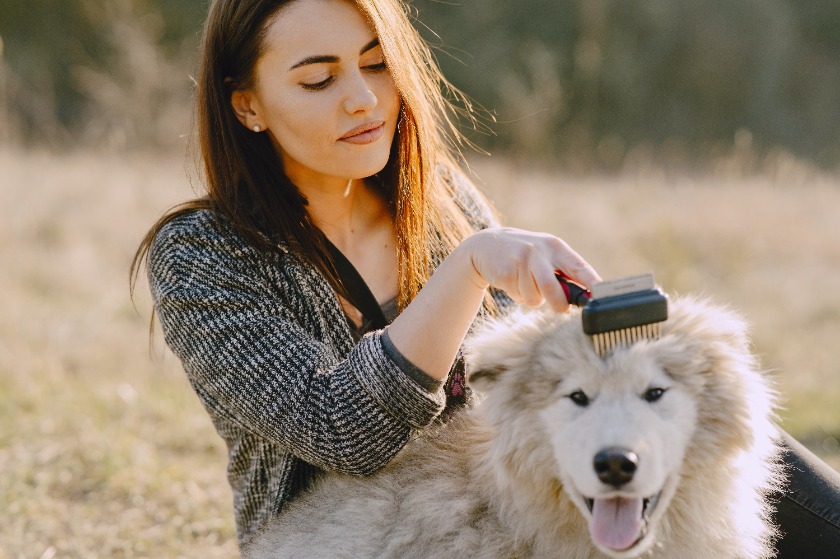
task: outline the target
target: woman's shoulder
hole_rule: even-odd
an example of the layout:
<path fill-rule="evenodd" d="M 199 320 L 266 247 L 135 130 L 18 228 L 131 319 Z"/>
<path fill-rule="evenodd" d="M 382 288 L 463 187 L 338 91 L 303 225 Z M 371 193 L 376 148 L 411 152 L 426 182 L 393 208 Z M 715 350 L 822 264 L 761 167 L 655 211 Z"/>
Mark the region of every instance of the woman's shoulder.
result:
<path fill-rule="evenodd" d="M 179 209 L 172 213 L 159 227 L 154 239 L 153 246 L 165 245 L 174 241 L 179 243 L 192 241 L 231 241 L 236 242 L 238 236 L 222 215 L 210 208 L 197 208 L 195 209 Z"/>
<path fill-rule="evenodd" d="M 152 274 L 166 272 L 170 273 L 180 270 L 184 273 L 192 274 L 201 269 L 216 270 L 218 274 L 225 270 L 242 270 L 246 268 L 263 267 L 268 263 L 269 253 L 254 246 L 220 213 L 207 208 L 177 210 L 159 226 L 150 245 L 148 258 L 149 270 Z"/>
<path fill-rule="evenodd" d="M 192 207 L 188 205 L 173 211 L 168 217 L 161 221 L 155 233 L 151 248 L 154 249 L 173 245 L 212 248 L 225 252 L 234 252 L 241 255 L 264 255 L 266 246 L 276 248 L 281 252 L 288 252 L 283 243 L 270 241 L 267 236 L 259 232 L 254 232 L 251 239 L 242 229 L 235 226 L 234 222 L 222 213 L 208 207 Z"/>

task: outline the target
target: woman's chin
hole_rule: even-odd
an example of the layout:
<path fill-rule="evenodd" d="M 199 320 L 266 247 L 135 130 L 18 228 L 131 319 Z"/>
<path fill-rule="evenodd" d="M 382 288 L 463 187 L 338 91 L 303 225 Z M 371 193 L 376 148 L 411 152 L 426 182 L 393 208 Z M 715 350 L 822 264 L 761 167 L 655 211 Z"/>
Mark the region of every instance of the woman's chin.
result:
<path fill-rule="evenodd" d="M 342 175 L 350 179 L 360 179 L 372 176 L 382 171 L 388 162 L 390 153 L 383 154 L 378 154 L 366 157 L 361 154 L 356 158 L 351 159 L 346 162 L 345 171 Z"/>

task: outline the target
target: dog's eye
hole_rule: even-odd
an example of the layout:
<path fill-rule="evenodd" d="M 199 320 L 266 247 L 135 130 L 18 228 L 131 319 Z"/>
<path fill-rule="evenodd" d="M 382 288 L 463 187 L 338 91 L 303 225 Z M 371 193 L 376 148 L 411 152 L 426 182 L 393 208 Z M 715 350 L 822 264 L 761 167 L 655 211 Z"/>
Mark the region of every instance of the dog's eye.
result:
<path fill-rule="evenodd" d="M 651 388 L 644 393 L 643 397 L 647 402 L 651 403 L 655 402 L 661 398 L 665 394 L 666 389 L 660 388 Z"/>
<path fill-rule="evenodd" d="M 590 401 L 588 396 L 582 391 L 579 390 L 572 393 L 568 396 L 575 404 L 579 406 L 584 407 L 588 406 Z"/>

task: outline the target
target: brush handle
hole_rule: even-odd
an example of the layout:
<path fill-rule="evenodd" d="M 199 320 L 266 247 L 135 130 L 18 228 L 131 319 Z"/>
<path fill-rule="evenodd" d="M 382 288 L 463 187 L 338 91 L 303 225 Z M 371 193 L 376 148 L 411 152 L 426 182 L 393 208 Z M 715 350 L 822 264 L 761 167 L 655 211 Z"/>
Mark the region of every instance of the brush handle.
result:
<path fill-rule="evenodd" d="M 591 292 L 583 287 L 571 281 L 563 272 L 558 270 L 555 273 L 557 279 L 563 289 L 565 295 L 568 302 L 573 305 L 580 307 L 584 307 L 589 301 L 591 297 Z"/>

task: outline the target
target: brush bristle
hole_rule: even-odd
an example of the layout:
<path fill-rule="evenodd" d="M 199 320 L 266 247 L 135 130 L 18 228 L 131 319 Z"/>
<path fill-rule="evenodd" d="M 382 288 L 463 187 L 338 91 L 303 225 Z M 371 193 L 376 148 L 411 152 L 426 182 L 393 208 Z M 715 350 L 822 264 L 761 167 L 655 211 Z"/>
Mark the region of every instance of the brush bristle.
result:
<path fill-rule="evenodd" d="M 596 334 L 591 336 L 596 354 L 600 357 L 604 357 L 611 351 L 619 347 L 625 347 L 643 340 L 654 340 L 659 339 L 661 332 L 661 323 L 653 323 Z"/>

